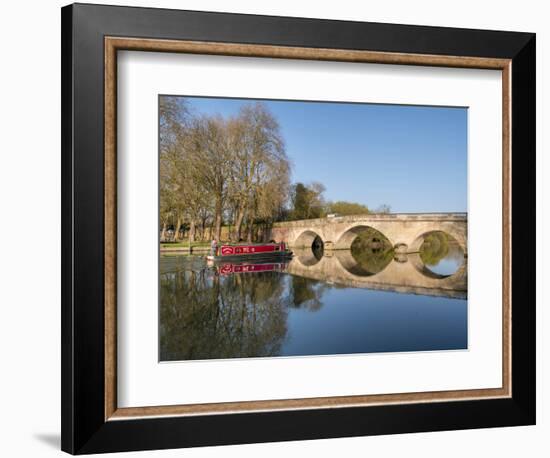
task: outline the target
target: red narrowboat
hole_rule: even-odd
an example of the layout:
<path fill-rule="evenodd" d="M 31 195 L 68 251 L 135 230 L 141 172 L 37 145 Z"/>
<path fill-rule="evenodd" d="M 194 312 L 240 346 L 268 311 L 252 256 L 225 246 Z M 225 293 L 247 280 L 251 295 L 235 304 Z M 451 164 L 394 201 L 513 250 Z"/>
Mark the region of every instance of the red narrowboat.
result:
<path fill-rule="evenodd" d="M 220 261 L 240 261 L 247 260 L 292 258 L 292 251 L 287 249 L 285 242 L 275 242 L 273 243 L 251 244 L 239 244 L 231 245 L 227 244 L 218 246 L 215 253 L 207 256 L 207 260 Z"/>

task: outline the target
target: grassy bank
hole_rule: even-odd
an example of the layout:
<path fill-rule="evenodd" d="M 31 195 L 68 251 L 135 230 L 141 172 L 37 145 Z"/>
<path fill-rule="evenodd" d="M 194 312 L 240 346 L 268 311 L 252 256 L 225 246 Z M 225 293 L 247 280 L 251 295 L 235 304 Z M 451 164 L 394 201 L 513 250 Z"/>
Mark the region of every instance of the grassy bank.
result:
<path fill-rule="evenodd" d="M 178 242 L 166 242 L 160 243 L 160 247 L 163 248 L 189 248 L 189 242 L 187 241 L 182 241 Z M 193 242 L 191 245 L 192 248 L 202 248 L 206 249 L 210 248 L 210 242 Z"/>

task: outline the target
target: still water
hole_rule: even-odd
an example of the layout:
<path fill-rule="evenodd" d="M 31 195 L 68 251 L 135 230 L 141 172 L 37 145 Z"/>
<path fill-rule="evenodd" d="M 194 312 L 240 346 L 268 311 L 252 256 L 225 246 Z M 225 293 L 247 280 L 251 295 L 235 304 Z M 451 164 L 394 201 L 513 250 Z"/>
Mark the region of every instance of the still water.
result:
<path fill-rule="evenodd" d="M 291 356 L 466 349 L 467 345 L 467 293 L 466 258 L 458 246 L 448 243 L 441 252 L 426 249 L 415 255 L 397 255 L 391 250 L 364 250 L 360 253 L 345 252 L 325 253 L 310 250 L 298 251 L 289 263 L 274 262 L 257 265 L 209 265 L 201 256 L 160 256 L 160 361 L 167 361 L 259 357 Z"/>

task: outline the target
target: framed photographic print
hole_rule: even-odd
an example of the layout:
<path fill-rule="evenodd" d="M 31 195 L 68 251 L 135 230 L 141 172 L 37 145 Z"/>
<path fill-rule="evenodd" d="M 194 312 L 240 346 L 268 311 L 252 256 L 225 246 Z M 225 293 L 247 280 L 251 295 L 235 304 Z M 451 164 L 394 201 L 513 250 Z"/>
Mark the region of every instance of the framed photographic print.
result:
<path fill-rule="evenodd" d="M 62 449 L 75 454 L 535 424 L 535 261 L 523 248 L 535 240 L 535 35 L 528 33 L 491 31 L 75 4 L 62 8 L 62 266 Z"/>

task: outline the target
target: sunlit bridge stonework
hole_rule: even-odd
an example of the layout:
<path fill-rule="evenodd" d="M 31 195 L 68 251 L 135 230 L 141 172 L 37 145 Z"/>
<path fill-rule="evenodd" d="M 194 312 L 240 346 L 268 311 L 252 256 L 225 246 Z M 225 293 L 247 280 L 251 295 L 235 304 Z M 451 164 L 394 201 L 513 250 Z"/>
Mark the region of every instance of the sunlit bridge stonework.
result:
<path fill-rule="evenodd" d="M 271 231 L 271 238 L 277 241 L 285 241 L 292 248 L 310 248 L 317 237 L 322 241 L 325 249 L 349 250 L 355 238 L 368 228 L 372 228 L 384 235 L 398 253 L 418 253 L 426 234 L 439 231 L 447 234 L 457 241 L 464 253 L 467 253 L 467 213 L 435 213 L 419 214 L 370 214 L 351 216 L 332 217 L 275 223 Z"/>
<path fill-rule="evenodd" d="M 467 298 L 467 214 L 456 213 L 436 214 L 374 214 L 326 218 L 279 223 L 274 226 L 271 233 L 273 239 L 284 239 L 295 251 L 295 258 L 288 268 L 289 273 L 312 279 L 326 281 L 350 287 L 376 289 L 403 293 L 458 298 Z M 435 232 L 443 232 L 454 239 L 464 254 L 464 260 L 458 269 L 450 275 L 442 275 L 432 272 L 422 260 L 419 252 L 425 240 L 425 236 Z M 351 249 L 353 242 L 367 227 L 376 230 L 386 237 L 392 247 L 395 258 L 379 271 L 374 272 L 364 268 L 352 254 Z M 311 248 L 315 243 L 324 245 L 324 255 L 316 258 Z"/>

